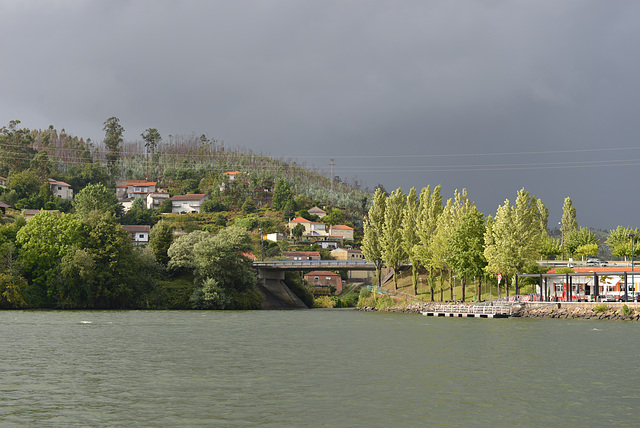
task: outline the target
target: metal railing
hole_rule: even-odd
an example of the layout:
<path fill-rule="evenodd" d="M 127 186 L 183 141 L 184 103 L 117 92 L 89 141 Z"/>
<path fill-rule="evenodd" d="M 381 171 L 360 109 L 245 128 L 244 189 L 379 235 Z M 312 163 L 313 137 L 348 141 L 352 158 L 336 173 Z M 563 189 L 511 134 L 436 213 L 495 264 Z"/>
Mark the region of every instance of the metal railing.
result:
<path fill-rule="evenodd" d="M 472 314 L 481 314 L 504 315 L 513 315 L 516 311 L 513 309 L 519 309 L 519 305 L 506 304 L 504 305 L 474 305 L 453 304 L 449 305 L 435 305 L 424 311 L 425 312 L 455 313 Z"/>
<path fill-rule="evenodd" d="M 309 268 L 324 268 L 339 269 L 343 268 L 352 269 L 358 269 L 375 270 L 375 264 L 362 260 L 270 260 L 268 261 L 254 261 L 253 266 L 257 268 L 298 268 L 302 269 Z"/>

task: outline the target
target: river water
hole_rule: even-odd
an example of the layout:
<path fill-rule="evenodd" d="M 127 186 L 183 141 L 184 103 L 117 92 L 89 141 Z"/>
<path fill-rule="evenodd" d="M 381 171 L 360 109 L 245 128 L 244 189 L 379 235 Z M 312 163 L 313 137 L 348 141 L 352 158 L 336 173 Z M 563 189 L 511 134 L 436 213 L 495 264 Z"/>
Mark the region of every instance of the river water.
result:
<path fill-rule="evenodd" d="M 0 311 L 0 426 L 187 426 L 360 427 L 464 425 L 491 426 L 557 426 L 640 425 L 639 323 L 585 320 L 436 318 L 392 313 L 369 313 L 345 310 L 223 312 L 202 311 Z"/>

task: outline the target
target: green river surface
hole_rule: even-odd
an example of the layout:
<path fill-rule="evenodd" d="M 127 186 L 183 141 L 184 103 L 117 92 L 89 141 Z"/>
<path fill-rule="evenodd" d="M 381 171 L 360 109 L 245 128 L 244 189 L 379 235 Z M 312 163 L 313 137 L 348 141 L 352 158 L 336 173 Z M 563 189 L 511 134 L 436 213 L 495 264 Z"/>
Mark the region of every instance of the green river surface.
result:
<path fill-rule="evenodd" d="M 408 314 L 359 312 L 352 310 L 299 310 L 287 311 L 0 311 L 0 426 L 177 426 L 370 427 L 421 426 L 640 426 L 640 323 L 596 320 L 434 318 Z"/>

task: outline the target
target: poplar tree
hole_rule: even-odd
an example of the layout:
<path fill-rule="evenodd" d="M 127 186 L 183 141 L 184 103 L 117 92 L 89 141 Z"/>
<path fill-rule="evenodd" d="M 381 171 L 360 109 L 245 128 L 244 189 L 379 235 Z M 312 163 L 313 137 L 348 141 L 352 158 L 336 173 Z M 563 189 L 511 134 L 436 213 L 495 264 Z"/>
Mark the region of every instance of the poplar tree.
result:
<path fill-rule="evenodd" d="M 406 198 L 406 202 L 402 215 L 402 246 L 412 266 L 412 283 L 415 296 L 418 292 L 418 283 L 419 271 L 421 267 L 420 258 L 415 250 L 419 242 L 419 238 L 417 234 L 418 204 L 416 190 L 413 186 Z"/>
<path fill-rule="evenodd" d="M 420 265 L 425 267 L 428 271 L 428 283 L 431 295 L 431 301 L 434 301 L 434 280 L 433 273 L 434 269 L 440 267 L 433 257 L 433 249 L 432 247 L 433 237 L 435 233 L 438 219 L 443 210 L 442 197 L 440 192 L 441 186 L 437 185 L 432 192 L 430 186 L 423 188 L 420 194 L 420 200 L 418 210 L 417 228 L 416 233 L 418 238 L 418 242 L 413 249 L 414 257 Z M 441 300 L 442 298 L 442 286 L 441 288 Z"/>
<path fill-rule="evenodd" d="M 480 277 L 486 264 L 486 260 L 484 256 L 484 244 L 485 224 L 482 213 L 479 212 L 474 203 L 459 215 L 456 221 L 453 234 L 451 237 L 450 254 L 451 265 L 456 273 L 462 276 L 462 300 L 464 303 L 466 296 L 466 282 L 469 277 Z"/>
<path fill-rule="evenodd" d="M 490 219 L 485 235 L 485 249 L 484 254 L 488 263 L 486 271 L 495 275 L 501 273 L 505 279 L 505 293 L 508 297 L 508 282 L 510 277 L 527 268 L 531 268 L 536 265 L 536 261 L 541 250 L 541 243 L 540 224 L 538 214 L 538 206 L 533 197 L 523 188 L 518 193 L 515 205 L 512 206 L 508 199 L 498 208 L 495 219 Z"/>
<path fill-rule="evenodd" d="M 397 272 L 399 268 L 405 261 L 407 256 L 402 245 L 402 217 L 405 204 L 405 195 L 399 187 L 387 198 L 386 206 L 384 216 L 384 222 L 382 230 L 383 234 L 382 245 L 382 258 L 387 267 L 393 269 L 394 285 L 394 290 L 397 291 Z"/>
<path fill-rule="evenodd" d="M 381 273 L 383 264 L 382 251 L 382 231 L 384 223 L 384 217 L 386 205 L 386 196 L 383 188 L 378 187 L 374 194 L 373 204 L 369 210 L 366 218 L 364 222 L 364 234 L 362 242 L 361 249 L 366 260 L 375 264 L 378 281 L 378 287 L 381 287 Z"/>
<path fill-rule="evenodd" d="M 460 193 L 457 189 L 454 193 L 454 198 L 450 198 L 447 202 L 441 214 L 438 218 L 436 229 L 432 244 L 433 261 L 443 268 L 453 271 L 452 256 L 452 247 L 454 244 L 452 240 L 459 222 L 463 214 L 471 209 L 474 204 L 468 199 L 466 189 L 463 189 Z M 462 294 L 464 298 L 465 292 L 466 279 L 463 275 L 462 282 Z M 450 299 L 453 300 L 453 283 L 451 283 L 450 294 Z"/>
<path fill-rule="evenodd" d="M 564 201 L 563 208 L 563 212 L 561 220 L 561 244 L 563 256 L 564 258 L 565 248 L 565 241 L 571 232 L 578 229 L 578 225 L 575 206 L 573 206 L 572 201 L 570 197 L 566 197 Z"/>

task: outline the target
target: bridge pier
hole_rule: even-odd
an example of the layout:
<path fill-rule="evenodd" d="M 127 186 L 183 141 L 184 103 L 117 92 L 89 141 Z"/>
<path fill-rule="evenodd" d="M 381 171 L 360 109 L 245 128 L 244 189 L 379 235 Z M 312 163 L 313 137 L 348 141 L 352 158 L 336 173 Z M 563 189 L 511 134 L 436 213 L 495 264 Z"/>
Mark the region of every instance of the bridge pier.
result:
<path fill-rule="evenodd" d="M 281 270 L 271 270 L 258 268 L 258 287 L 265 297 L 262 308 L 265 309 L 307 309 L 306 304 L 299 299 L 287 286 L 284 282 L 285 276 L 285 271 Z"/>

